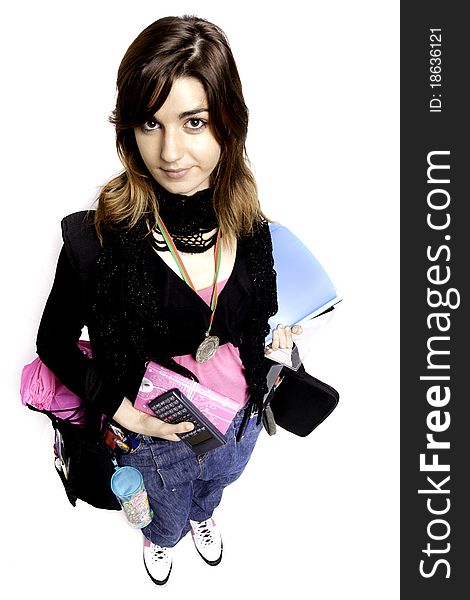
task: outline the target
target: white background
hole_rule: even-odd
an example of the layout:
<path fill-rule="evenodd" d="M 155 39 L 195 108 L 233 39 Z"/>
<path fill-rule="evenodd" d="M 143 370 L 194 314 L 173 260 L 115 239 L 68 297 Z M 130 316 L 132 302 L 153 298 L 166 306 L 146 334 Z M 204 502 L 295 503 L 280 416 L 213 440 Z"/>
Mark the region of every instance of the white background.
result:
<path fill-rule="evenodd" d="M 71 600 L 87 597 L 136 597 L 139 593 L 179 599 L 190 597 L 302 597 L 332 600 L 347 598 L 392 600 L 399 598 L 398 378 L 398 216 L 398 2 L 294 0 L 289 2 L 139 1 L 26 2 L 19 0 L 1 14 L 2 224 L 2 378 L 3 382 L 2 473 L 2 587 L 9 588 L 8 598 L 63 596 Z M 218 568 L 205 566 L 186 537 L 176 549 L 173 573 L 167 588 L 155 591 L 142 566 L 140 534 L 128 527 L 122 514 L 96 510 L 80 501 L 75 509 L 69 505 L 52 464 L 50 425 L 47 418 L 22 408 L 18 392 L 21 367 L 34 358 L 36 329 L 51 285 L 60 243 L 60 220 L 65 214 L 90 207 L 100 186 L 119 169 L 112 126 L 106 121 L 114 102 L 116 71 L 126 48 L 144 27 L 163 15 L 193 13 L 219 24 L 227 34 L 237 61 L 251 115 L 248 150 L 258 181 L 265 214 L 291 228 L 317 256 L 344 298 L 330 323 L 321 329 L 307 362 L 308 371 L 339 389 L 341 397 L 337 410 L 310 437 L 301 439 L 282 431 L 273 439 L 264 434 L 242 479 L 227 490 L 216 517 L 223 532 L 226 555 Z"/>

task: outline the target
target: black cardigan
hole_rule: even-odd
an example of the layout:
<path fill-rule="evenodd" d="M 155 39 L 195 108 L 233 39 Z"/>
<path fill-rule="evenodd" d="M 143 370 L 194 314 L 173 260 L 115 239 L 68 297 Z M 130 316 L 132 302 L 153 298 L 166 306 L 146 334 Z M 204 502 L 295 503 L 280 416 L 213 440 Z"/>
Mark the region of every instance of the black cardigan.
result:
<path fill-rule="evenodd" d="M 104 249 L 100 249 L 92 221 L 92 213 L 82 212 L 67 216 L 62 223 L 64 244 L 59 257 L 54 283 L 43 313 L 37 337 L 37 353 L 43 361 L 65 385 L 99 412 L 112 417 L 125 396 L 134 401 L 145 367 L 145 361 L 151 359 L 182 372 L 171 356 L 194 353 L 208 326 L 211 310 L 194 291 L 170 269 L 154 251 L 148 240 L 135 236 L 129 252 L 129 235 L 114 232 L 106 237 Z M 222 344 L 230 342 L 239 349 L 250 391 L 250 404 L 260 406 L 266 388 L 263 362 L 264 350 L 264 336 L 270 331 L 266 321 L 277 309 L 271 242 L 267 223 L 261 223 L 255 235 L 239 238 L 234 268 L 219 298 L 212 329 Z M 79 351 L 76 344 L 84 325 L 88 326 L 94 359 L 90 360 Z M 131 343 L 139 334 L 140 353 Z M 138 260 L 137 267 L 124 268 Z"/>

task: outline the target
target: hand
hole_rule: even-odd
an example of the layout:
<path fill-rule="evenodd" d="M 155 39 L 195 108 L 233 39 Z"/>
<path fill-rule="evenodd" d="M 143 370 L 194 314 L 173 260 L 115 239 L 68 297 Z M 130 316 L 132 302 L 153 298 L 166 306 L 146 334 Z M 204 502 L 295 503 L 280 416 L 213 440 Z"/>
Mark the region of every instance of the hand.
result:
<path fill-rule="evenodd" d="M 292 335 L 301 335 L 302 331 L 302 327 L 300 325 L 296 325 L 291 328 L 280 324 L 272 331 L 272 341 L 270 345 L 266 348 L 265 353 L 267 355 L 276 350 L 281 349 L 292 349 L 293 345 L 293 339 Z"/>
<path fill-rule="evenodd" d="M 123 427 L 133 432 L 156 437 L 171 441 L 182 441 L 176 434 L 179 433 L 185 433 L 191 431 L 194 427 L 193 423 L 187 422 L 172 425 L 136 409 L 134 407 L 128 398 L 124 398 L 121 404 L 116 412 L 113 416 L 113 420 Z"/>

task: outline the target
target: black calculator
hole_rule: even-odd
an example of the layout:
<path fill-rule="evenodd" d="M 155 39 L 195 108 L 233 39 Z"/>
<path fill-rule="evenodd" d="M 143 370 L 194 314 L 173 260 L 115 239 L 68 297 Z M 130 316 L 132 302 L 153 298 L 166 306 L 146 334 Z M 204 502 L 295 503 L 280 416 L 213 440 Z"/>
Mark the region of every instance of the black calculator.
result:
<path fill-rule="evenodd" d="M 182 434 L 176 434 L 197 454 L 202 454 L 226 443 L 225 437 L 178 388 L 174 388 L 151 400 L 147 405 L 159 419 L 168 423 L 175 424 L 183 422 L 191 422 L 195 425 L 193 430 Z"/>

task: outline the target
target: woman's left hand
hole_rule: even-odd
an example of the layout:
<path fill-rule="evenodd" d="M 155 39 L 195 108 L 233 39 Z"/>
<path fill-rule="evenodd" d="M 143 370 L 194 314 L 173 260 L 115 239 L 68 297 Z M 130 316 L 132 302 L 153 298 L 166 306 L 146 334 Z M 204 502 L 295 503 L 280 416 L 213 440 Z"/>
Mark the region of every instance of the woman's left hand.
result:
<path fill-rule="evenodd" d="M 270 345 L 266 348 L 265 353 L 267 355 L 276 350 L 281 349 L 292 349 L 294 343 L 292 335 L 300 335 L 302 332 L 302 328 L 300 325 L 296 325 L 291 328 L 280 324 L 273 330 L 272 335 L 272 341 Z"/>

